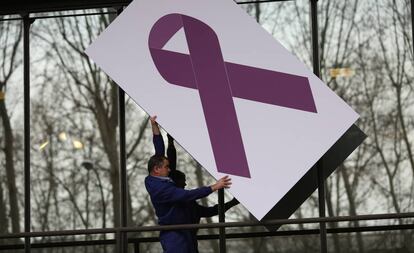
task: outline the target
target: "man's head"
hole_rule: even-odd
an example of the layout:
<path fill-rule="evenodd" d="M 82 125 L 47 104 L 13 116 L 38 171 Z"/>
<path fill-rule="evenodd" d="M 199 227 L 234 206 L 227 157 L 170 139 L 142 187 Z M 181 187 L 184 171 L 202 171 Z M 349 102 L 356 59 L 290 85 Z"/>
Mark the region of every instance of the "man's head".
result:
<path fill-rule="evenodd" d="M 148 171 L 150 175 L 155 176 L 161 176 L 166 177 L 168 176 L 170 171 L 168 159 L 164 156 L 160 155 L 155 155 L 151 157 L 148 162 Z"/>
<path fill-rule="evenodd" d="M 186 175 L 182 172 L 178 170 L 174 170 L 170 172 L 170 177 L 175 183 L 177 187 L 182 188 L 184 189 L 186 185 Z"/>

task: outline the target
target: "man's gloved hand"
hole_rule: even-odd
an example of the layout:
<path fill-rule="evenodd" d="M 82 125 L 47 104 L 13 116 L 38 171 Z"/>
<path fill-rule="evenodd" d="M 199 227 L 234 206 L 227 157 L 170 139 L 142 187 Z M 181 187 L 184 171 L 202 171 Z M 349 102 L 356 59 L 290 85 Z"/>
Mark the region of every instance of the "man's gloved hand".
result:
<path fill-rule="evenodd" d="M 233 197 L 233 199 L 228 202 L 230 206 L 233 206 L 231 207 L 238 205 L 240 203 L 237 199 Z"/>
<path fill-rule="evenodd" d="M 169 134 L 167 132 L 168 143 L 173 143 L 174 142 L 174 138 Z"/>

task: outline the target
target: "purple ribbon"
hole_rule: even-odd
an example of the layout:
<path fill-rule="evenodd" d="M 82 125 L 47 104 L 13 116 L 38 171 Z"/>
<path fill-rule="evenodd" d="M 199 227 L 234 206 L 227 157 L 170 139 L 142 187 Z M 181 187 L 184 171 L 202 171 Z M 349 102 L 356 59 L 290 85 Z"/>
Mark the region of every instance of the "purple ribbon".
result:
<path fill-rule="evenodd" d="M 284 107 L 316 113 L 316 108 L 308 80 L 306 77 L 299 76 L 237 64 L 224 61 L 217 36 L 213 29 L 201 21 L 186 15 L 178 14 L 169 14 L 159 19 L 151 29 L 149 37 L 149 49 L 155 65 L 162 77 L 171 84 L 198 90 L 202 105 L 213 151 L 218 171 L 224 173 L 250 178 L 250 173 L 235 109 L 233 97 L 241 98 Z M 189 55 L 162 49 L 166 44 L 181 28 L 184 28 L 189 50 Z"/>

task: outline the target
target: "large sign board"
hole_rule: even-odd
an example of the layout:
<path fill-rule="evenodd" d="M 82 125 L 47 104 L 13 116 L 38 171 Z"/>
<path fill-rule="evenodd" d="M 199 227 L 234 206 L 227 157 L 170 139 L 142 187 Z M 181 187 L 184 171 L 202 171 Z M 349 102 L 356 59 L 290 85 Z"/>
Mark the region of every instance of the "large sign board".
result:
<path fill-rule="evenodd" d="M 332 161 L 329 165 L 337 166 L 355 149 L 363 138 L 363 134 L 355 127 L 351 127 L 359 116 L 301 62 L 289 52 L 231 0 L 136 0 L 96 39 L 86 52 L 111 78 L 119 84 L 132 99 L 151 115 L 157 115 L 159 123 L 216 179 L 228 174 L 232 175 L 233 185 L 230 191 L 257 219 L 288 217 L 316 188 L 314 177 L 316 162 L 326 153 Z M 326 176 L 334 170 L 328 169 Z M 336 146 L 336 153 L 332 148 Z"/>

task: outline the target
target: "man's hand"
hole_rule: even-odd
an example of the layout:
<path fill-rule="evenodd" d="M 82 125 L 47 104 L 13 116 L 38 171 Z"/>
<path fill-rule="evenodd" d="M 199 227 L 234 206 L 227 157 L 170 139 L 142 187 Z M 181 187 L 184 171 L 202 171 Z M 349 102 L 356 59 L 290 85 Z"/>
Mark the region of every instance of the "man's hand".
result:
<path fill-rule="evenodd" d="M 226 188 L 230 188 L 231 184 L 231 178 L 228 176 L 226 176 L 218 180 L 215 184 L 211 186 L 211 188 L 213 192 L 218 190 L 221 189 Z"/>
<path fill-rule="evenodd" d="M 156 135 L 160 135 L 160 131 L 157 121 L 156 123 L 157 116 L 155 115 L 153 116 L 151 116 L 150 119 L 152 130 L 153 134 Z"/>
<path fill-rule="evenodd" d="M 240 202 L 235 198 L 232 199 L 232 200 L 227 203 L 232 207 L 239 204 Z"/>
<path fill-rule="evenodd" d="M 236 199 L 234 198 L 230 201 L 225 203 L 224 206 L 225 212 L 231 208 L 239 204 L 239 201 Z"/>
<path fill-rule="evenodd" d="M 155 115 L 150 117 L 150 121 L 152 125 L 157 124 L 156 120 L 157 118 L 157 116 Z"/>
<path fill-rule="evenodd" d="M 168 143 L 174 143 L 174 138 L 168 133 L 167 132 Z"/>

